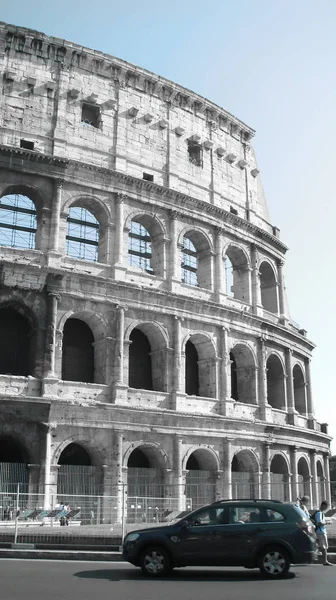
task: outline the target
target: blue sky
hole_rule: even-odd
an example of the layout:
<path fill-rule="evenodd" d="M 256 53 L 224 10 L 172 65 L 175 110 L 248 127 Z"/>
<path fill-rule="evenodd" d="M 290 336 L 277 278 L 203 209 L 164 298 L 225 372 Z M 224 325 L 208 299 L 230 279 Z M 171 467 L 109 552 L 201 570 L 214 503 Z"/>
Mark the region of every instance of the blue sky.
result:
<path fill-rule="evenodd" d="M 257 130 L 255 146 L 272 222 L 280 228 L 282 240 L 290 247 L 285 268 L 287 289 L 292 318 L 308 331 L 308 336 L 317 344 L 312 363 L 313 392 L 318 420 L 329 422 L 331 435 L 336 436 L 336 414 L 334 384 L 336 326 L 335 319 L 335 222 L 336 94 L 336 2 L 332 0 L 215 0 L 171 0 L 165 3 L 158 0 L 94 0 L 46 2 L 35 0 L 0 0 L 0 20 L 36 29 L 122 58 L 175 81 L 214 101 Z"/>

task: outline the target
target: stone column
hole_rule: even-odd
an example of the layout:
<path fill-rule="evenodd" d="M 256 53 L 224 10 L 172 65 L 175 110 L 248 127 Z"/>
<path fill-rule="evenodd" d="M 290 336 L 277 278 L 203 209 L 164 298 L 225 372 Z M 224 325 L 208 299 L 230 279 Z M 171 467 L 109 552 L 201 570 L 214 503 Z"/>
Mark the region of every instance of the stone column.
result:
<path fill-rule="evenodd" d="M 177 211 L 172 210 L 169 212 L 170 218 L 170 244 L 169 253 L 168 270 L 170 285 L 170 289 L 173 289 L 174 285 L 174 282 L 181 282 L 181 274 L 179 260 L 178 244 L 177 223 L 178 215 Z"/>
<path fill-rule="evenodd" d="M 231 400 L 231 363 L 229 355 L 228 336 L 228 328 L 222 327 L 220 330 L 220 338 L 221 360 L 220 387 L 220 392 L 219 396 L 220 400 L 220 413 L 225 416 L 227 412 L 226 408 L 228 406 L 225 404 Z"/>
<path fill-rule="evenodd" d="M 331 494 L 330 481 L 329 460 L 329 454 L 324 454 L 324 465 L 325 485 L 325 495 L 326 495 L 325 499 L 328 503 L 330 507 L 331 505 Z"/>
<path fill-rule="evenodd" d="M 43 423 L 45 430 L 45 454 L 44 459 L 42 463 L 43 471 L 43 481 L 44 497 L 43 506 L 44 510 L 51 509 L 53 505 L 56 494 L 56 491 L 52 475 L 51 466 L 51 455 L 52 433 L 56 429 L 57 425 L 48 423 Z"/>
<path fill-rule="evenodd" d="M 44 378 L 55 378 L 55 362 L 56 340 L 57 315 L 58 305 L 60 298 L 60 294 L 53 292 L 47 292 L 47 325 L 46 332 L 45 355 L 45 359 Z"/>
<path fill-rule="evenodd" d="M 318 491 L 317 475 L 316 462 L 316 450 L 311 448 L 310 453 L 310 467 L 312 478 L 312 487 L 311 504 L 311 508 L 313 508 L 318 505 L 319 494 Z"/>
<path fill-rule="evenodd" d="M 293 445 L 290 449 L 290 459 L 291 463 L 292 479 L 292 500 L 294 503 L 299 495 L 298 473 L 297 456 L 297 447 Z"/>
<path fill-rule="evenodd" d="M 227 499 L 231 499 L 233 497 L 232 482 L 232 441 L 229 437 L 225 439 L 224 438 L 222 443 L 223 451 L 223 498 Z"/>
<path fill-rule="evenodd" d="M 278 260 L 277 262 L 278 278 L 278 282 L 279 304 L 279 314 L 284 324 L 287 322 L 286 308 L 285 301 L 285 294 L 283 274 L 283 269 L 284 261 L 282 260 Z"/>
<path fill-rule="evenodd" d="M 178 499 L 178 505 L 177 509 L 180 511 L 186 510 L 186 505 L 185 484 L 183 480 L 182 459 L 182 439 L 176 435 L 174 437 L 174 468 L 176 487 L 176 492 L 175 497 L 179 498 Z"/>
<path fill-rule="evenodd" d="M 259 338 L 258 359 L 258 403 L 259 407 L 260 419 L 266 421 L 269 417 L 269 406 L 267 400 L 267 380 L 266 357 L 266 351 L 265 342 L 263 338 Z"/>
<path fill-rule="evenodd" d="M 117 488 L 116 492 L 117 500 L 117 522 L 121 524 L 123 516 L 126 520 L 127 504 L 126 500 L 127 496 L 126 486 L 124 481 L 123 460 L 123 436 L 121 432 L 117 432 L 116 436 L 115 453 L 116 462 Z"/>
<path fill-rule="evenodd" d="M 214 289 L 216 301 L 220 303 L 224 300 L 225 296 L 225 274 L 223 258 L 222 253 L 223 252 L 222 237 L 223 230 L 219 227 L 215 227 L 215 272 Z"/>
<path fill-rule="evenodd" d="M 311 377 L 310 366 L 310 362 L 311 362 L 309 358 L 305 358 L 305 368 L 306 390 L 307 412 L 308 419 L 314 422 L 314 409 L 312 395 Z"/>
<path fill-rule="evenodd" d="M 127 268 L 127 262 L 126 264 L 127 257 L 124 257 L 124 203 L 127 197 L 126 195 L 119 193 L 116 196 L 116 208 L 115 225 L 114 248 L 114 261 L 113 259 L 114 267 L 114 274 L 115 278 L 120 279 L 124 279 Z"/>
<path fill-rule="evenodd" d="M 288 419 L 288 423 L 294 425 L 295 423 L 295 415 L 296 411 L 295 407 L 294 386 L 293 376 L 292 359 L 292 350 L 286 347 L 285 352 L 286 376 L 287 405 Z"/>
<path fill-rule="evenodd" d="M 118 305 L 116 307 L 116 341 L 114 353 L 114 368 L 115 378 L 114 388 L 112 396 L 114 403 L 118 397 L 125 395 L 128 384 L 124 379 L 124 346 L 125 312 L 128 308 L 126 306 Z"/>
<path fill-rule="evenodd" d="M 270 455 L 270 444 L 266 441 L 263 448 L 264 452 L 263 463 L 264 467 L 262 477 L 262 484 L 263 488 L 262 493 L 262 497 L 268 498 L 272 498 L 271 481 L 271 475 L 270 468 L 271 464 Z"/>
<path fill-rule="evenodd" d="M 60 221 L 61 212 L 62 192 L 64 181 L 59 179 L 55 179 L 53 183 L 53 197 L 51 214 L 50 231 L 50 250 L 55 253 L 59 253 L 59 243 Z"/>
<path fill-rule="evenodd" d="M 182 318 L 175 316 L 173 324 L 174 325 L 173 338 L 173 381 L 172 404 L 172 409 L 177 411 L 179 403 L 179 395 L 184 395 L 184 389 L 182 385 L 182 364 L 182 351 L 181 347 L 182 341 L 181 337 L 182 323 Z"/>
<path fill-rule="evenodd" d="M 251 252 L 252 274 L 252 302 L 253 312 L 256 314 L 262 315 L 263 311 L 261 300 L 260 275 L 259 277 L 259 259 L 258 252 L 255 246 L 256 245 L 252 245 Z"/>

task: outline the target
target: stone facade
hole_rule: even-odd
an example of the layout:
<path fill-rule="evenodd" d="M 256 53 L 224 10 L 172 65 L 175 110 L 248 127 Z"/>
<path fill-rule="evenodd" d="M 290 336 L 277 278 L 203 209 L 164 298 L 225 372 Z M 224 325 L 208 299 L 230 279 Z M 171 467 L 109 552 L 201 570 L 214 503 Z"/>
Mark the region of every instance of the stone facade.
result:
<path fill-rule="evenodd" d="M 282 476 L 288 488 L 288 498 L 296 498 L 303 486 L 315 502 L 329 492 L 326 483 L 330 436 L 314 415 L 310 378 L 310 362 L 313 346 L 303 330 L 290 321 L 283 282 L 284 255 L 287 249 L 279 237 L 279 230 L 270 223 L 251 138 L 255 132 L 225 110 L 181 86 L 111 56 L 33 31 L 0 23 L 0 57 L 2 88 L 0 99 L 0 198 L 20 195 L 32 200 L 37 224 L 30 247 L 0 243 L 1 274 L 0 309 L 20 316 L 30 330 L 30 365 L 27 373 L 0 373 L 2 459 L 8 462 L 11 443 L 21 448 L 21 461 L 31 465 L 30 481 L 40 490 L 55 485 L 61 456 L 68 446 L 85 448 L 90 465 L 103 468 L 103 494 L 112 496 L 128 476 L 128 468 L 155 470 L 162 484 L 170 486 L 182 505 L 189 474 L 203 470 L 212 481 L 216 497 L 229 497 L 235 493 L 233 482 L 253 482 L 253 495 L 272 495 L 272 475 Z M 82 208 L 94 217 L 98 233 L 97 260 L 78 259 L 67 250 L 69 212 L 72 207 Z M 68 321 L 78 328 L 84 323 L 92 336 L 92 380 L 79 381 L 64 375 L 78 349 L 64 341 Z M 151 243 L 150 270 L 130 263 L 129 240 L 133 221 L 142 227 Z M 140 361 L 150 369 L 148 389 L 129 384 Z M 136 356 L 135 330 L 149 349 L 145 357 Z M 182 263 L 190 256 L 194 262 L 190 270 Z M 184 276 L 189 274 L 195 279 L 187 284 Z"/>

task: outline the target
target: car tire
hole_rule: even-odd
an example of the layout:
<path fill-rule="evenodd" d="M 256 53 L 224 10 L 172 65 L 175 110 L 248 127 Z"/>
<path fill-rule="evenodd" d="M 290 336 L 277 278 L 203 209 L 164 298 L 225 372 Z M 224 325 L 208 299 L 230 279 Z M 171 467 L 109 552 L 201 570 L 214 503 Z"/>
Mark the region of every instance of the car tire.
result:
<path fill-rule="evenodd" d="M 258 565 L 260 570 L 263 575 L 270 579 L 279 579 L 284 577 L 287 575 L 290 568 L 290 558 L 288 552 L 280 546 L 270 546 L 262 550 L 259 556 Z"/>
<path fill-rule="evenodd" d="M 168 574 L 172 571 L 172 562 L 171 558 L 169 554 L 162 546 L 158 546 L 152 545 L 143 550 L 140 557 L 139 564 L 141 568 L 143 573 L 147 576 L 153 578 L 157 578 L 162 577 Z"/>

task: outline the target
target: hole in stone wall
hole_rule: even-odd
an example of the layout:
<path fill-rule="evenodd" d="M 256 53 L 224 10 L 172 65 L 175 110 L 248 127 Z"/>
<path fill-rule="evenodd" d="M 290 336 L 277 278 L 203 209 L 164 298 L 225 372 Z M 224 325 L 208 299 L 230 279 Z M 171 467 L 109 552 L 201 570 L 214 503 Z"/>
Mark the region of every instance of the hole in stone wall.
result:
<path fill-rule="evenodd" d="M 20 147 L 24 149 L 33 150 L 34 150 L 34 142 L 28 140 L 22 139 L 20 141 Z"/>
<path fill-rule="evenodd" d="M 192 140 L 188 140 L 188 147 L 189 161 L 193 164 L 197 166 L 202 166 L 202 147 L 198 144 Z"/>
<path fill-rule="evenodd" d="M 153 182 L 154 180 L 154 176 L 151 174 L 143 172 L 143 179 L 148 181 Z"/>
<path fill-rule="evenodd" d="M 100 107 L 98 106 L 83 102 L 82 109 L 81 122 L 96 128 L 99 128 L 100 124 Z"/>

